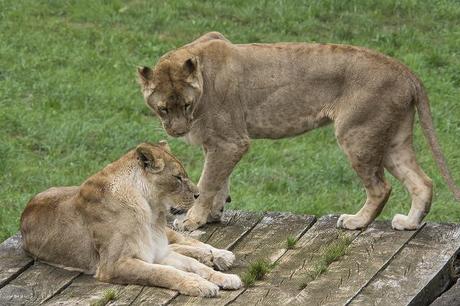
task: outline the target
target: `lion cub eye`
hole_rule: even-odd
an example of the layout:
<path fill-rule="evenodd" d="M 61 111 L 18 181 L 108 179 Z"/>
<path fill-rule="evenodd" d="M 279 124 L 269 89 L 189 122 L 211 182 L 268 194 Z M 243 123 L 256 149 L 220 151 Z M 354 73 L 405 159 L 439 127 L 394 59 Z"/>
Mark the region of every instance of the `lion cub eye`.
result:
<path fill-rule="evenodd" d="M 180 182 L 182 182 L 182 177 L 180 176 L 172 175 Z"/>
<path fill-rule="evenodd" d="M 167 108 L 165 107 L 158 107 L 158 111 L 162 114 L 167 114 L 168 112 Z"/>

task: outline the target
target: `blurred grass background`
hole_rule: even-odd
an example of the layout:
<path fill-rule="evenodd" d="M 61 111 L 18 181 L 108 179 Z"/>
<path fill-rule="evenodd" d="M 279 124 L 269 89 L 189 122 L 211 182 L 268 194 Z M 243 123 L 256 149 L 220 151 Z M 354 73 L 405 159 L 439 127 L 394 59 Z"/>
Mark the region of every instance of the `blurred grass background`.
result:
<path fill-rule="evenodd" d="M 437 132 L 456 182 L 460 183 L 460 22 L 460 3 L 455 0 L 434 1 L 398 0 L 367 1 L 363 0 L 268 1 L 258 0 L 206 1 L 198 0 L 178 1 L 116 1 L 0 0 L 0 241 L 17 231 L 20 213 L 31 196 L 51 186 L 78 184 L 140 142 L 168 139 L 173 150 L 185 164 L 192 177 L 197 181 L 202 167 L 202 154 L 200 150 L 168 137 L 144 105 L 136 80 L 136 66 L 153 65 L 162 54 L 186 43 L 211 30 L 220 31 L 235 43 L 293 41 L 355 44 L 375 49 L 399 59 L 410 67 L 424 82 L 430 96 Z M 331 126 L 298 137 L 277 141 L 256 140 L 232 176 L 232 208 L 250 210 L 277 210 L 320 215 L 330 213 L 353 213 L 360 208 L 365 197 L 364 190 L 336 143 Z M 416 145 L 419 162 L 435 183 L 435 197 L 428 220 L 458 222 L 460 218 L 460 204 L 455 202 L 443 182 L 417 124 Z M 393 193 L 380 218 L 389 219 L 396 213 L 407 213 L 411 202 L 407 193 L 392 177 Z"/>

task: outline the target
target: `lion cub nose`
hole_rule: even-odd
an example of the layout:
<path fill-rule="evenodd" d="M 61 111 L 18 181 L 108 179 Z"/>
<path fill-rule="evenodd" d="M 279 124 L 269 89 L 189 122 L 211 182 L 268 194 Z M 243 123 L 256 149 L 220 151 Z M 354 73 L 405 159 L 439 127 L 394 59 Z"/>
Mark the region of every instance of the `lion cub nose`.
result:
<path fill-rule="evenodd" d="M 200 193 L 195 193 L 194 196 L 195 200 L 196 199 L 199 197 Z"/>

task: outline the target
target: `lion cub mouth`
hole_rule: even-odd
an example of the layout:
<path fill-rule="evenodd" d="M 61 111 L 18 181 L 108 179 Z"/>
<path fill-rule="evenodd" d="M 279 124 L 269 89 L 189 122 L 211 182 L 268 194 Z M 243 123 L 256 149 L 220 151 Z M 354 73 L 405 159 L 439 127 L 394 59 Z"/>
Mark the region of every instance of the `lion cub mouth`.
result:
<path fill-rule="evenodd" d="M 180 209 L 172 207 L 170 209 L 170 213 L 173 215 L 178 215 L 183 214 L 187 211 L 184 209 Z"/>

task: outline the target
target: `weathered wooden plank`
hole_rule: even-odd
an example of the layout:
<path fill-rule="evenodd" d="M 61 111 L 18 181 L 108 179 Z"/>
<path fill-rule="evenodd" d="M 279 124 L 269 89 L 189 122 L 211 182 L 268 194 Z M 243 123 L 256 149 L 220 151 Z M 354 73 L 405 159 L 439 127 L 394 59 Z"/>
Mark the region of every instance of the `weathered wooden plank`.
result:
<path fill-rule="evenodd" d="M 374 275 L 389 263 L 391 259 L 395 256 L 416 233 L 415 231 L 396 231 L 392 229 L 390 222 L 380 222 L 375 222 L 355 239 L 348 248 L 346 254 L 340 260 L 335 262 L 330 265 L 326 273 L 316 280 L 309 283 L 291 302 L 293 304 L 324 305 L 344 305 L 364 287 Z"/>
<path fill-rule="evenodd" d="M 232 304 L 239 305 L 280 305 L 297 295 L 300 291 L 300 285 L 307 280 L 308 273 L 313 267 L 321 255 L 321 249 L 330 244 L 340 236 L 347 236 L 352 238 L 358 235 L 360 231 L 346 231 L 336 228 L 337 216 L 323 216 L 299 239 L 294 249 L 288 250 L 284 256 L 279 260 L 277 265 L 264 281 L 256 284 L 256 286 L 249 288 L 235 300 Z"/>
<path fill-rule="evenodd" d="M 75 279 L 65 290 L 51 299 L 44 304 L 47 305 L 89 305 L 98 301 L 103 297 L 105 291 L 109 289 L 113 289 L 120 293 L 123 290 L 124 286 L 118 285 L 119 286 L 106 283 L 96 281 L 91 275 L 84 275 L 82 274 Z"/>
<path fill-rule="evenodd" d="M 0 289 L 0 305 L 12 305 L 35 304 L 42 303 L 57 293 L 64 288 L 76 277 L 81 273 L 78 272 L 65 270 L 45 264 L 37 262 L 9 283 Z"/>
<path fill-rule="evenodd" d="M 17 234 L 4 241 L 0 246 L 0 288 L 4 286 L 13 279 L 17 277 L 17 276 L 31 265 L 33 264 L 33 259 L 26 254 L 22 248 L 22 244 L 21 237 L 20 233 Z"/>
<path fill-rule="evenodd" d="M 445 290 L 452 272 L 452 262 L 460 249 L 460 225 L 446 224 L 426 224 L 416 235 L 394 258 L 385 269 L 378 273 L 374 279 L 355 297 L 351 301 L 350 305 L 428 305 L 436 297 Z"/>
<path fill-rule="evenodd" d="M 288 236 L 301 237 L 312 225 L 315 221 L 315 218 L 311 216 L 304 216 L 279 213 L 267 213 L 251 232 L 235 245 L 233 251 L 237 258 L 236 266 L 229 272 L 233 273 L 242 274 L 246 269 L 250 262 L 260 259 L 266 259 L 273 263 L 277 261 L 286 251 L 286 239 Z M 236 291 L 221 291 L 219 299 L 194 298 L 181 295 L 171 301 L 170 305 L 224 305 L 234 300 L 246 290 L 244 288 Z"/>
<path fill-rule="evenodd" d="M 130 290 L 129 285 L 124 292 L 123 290 L 120 294 L 120 298 L 108 305 L 126 306 L 129 305 L 166 305 L 168 302 L 179 294 L 177 291 L 173 290 L 156 287 L 150 287 L 146 286 L 140 288 L 136 295 L 132 294 L 137 290 Z M 135 287 L 140 287 L 139 285 Z"/>
<path fill-rule="evenodd" d="M 429 224 L 418 232 L 401 232 L 390 230 L 386 224 L 378 221 L 362 233 L 335 229 L 336 218 L 328 216 L 320 219 L 309 231 L 304 218 L 304 229 L 292 219 L 303 216 L 268 214 L 258 223 L 261 217 L 250 213 L 228 212 L 225 216 L 227 224 L 213 224 L 204 228 L 200 239 L 219 247 L 229 247 L 237 254 L 236 267 L 230 272 L 242 274 L 250 261 L 264 257 L 279 264 L 262 282 L 257 282 L 255 287 L 233 291 L 221 291 L 221 297 L 214 299 L 191 298 L 179 295 L 175 291 L 151 287 L 114 285 L 98 282 L 91 277 L 60 269 L 41 263 L 35 263 L 22 250 L 19 236 L 13 236 L 0 246 L 0 305 L 37 304 L 43 302 L 47 305 L 89 304 L 101 299 L 108 288 L 119 291 L 119 299 L 107 305 L 163 305 L 167 304 L 206 305 L 212 304 L 223 305 L 229 303 L 243 305 L 278 305 L 287 302 L 291 304 L 326 305 L 427 305 L 442 292 L 452 280 L 454 262 L 460 251 L 460 225 Z M 306 277 L 307 272 L 321 255 L 321 249 L 335 240 L 340 234 L 356 237 L 348 248 L 345 256 L 330 265 L 327 272 L 311 282 L 301 291 L 298 287 Z M 458 305 L 460 285 L 456 285 L 436 300 L 433 305 Z M 288 235 L 296 235 L 300 238 L 293 250 L 285 250 L 285 242 Z M 290 299 L 297 296 L 296 300 Z"/>
<path fill-rule="evenodd" d="M 231 220 L 236 217 L 236 218 L 240 218 L 243 216 L 249 216 L 250 213 L 241 212 L 235 211 L 229 210 L 231 211 L 225 211 L 222 218 L 221 222 L 211 223 L 207 224 L 200 228 L 191 232 L 183 232 L 184 234 L 199 240 L 205 242 L 217 231 L 223 227 L 227 226 Z M 174 216 L 168 216 L 168 222 L 169 226 L 173 227 L 174 220 Z M 185 218 L 185 214 L 177 216 L 176 217 L 180 219 Z"/>
<path fill-rule="evenodd" d="M 262 213 L 254 213 L 248 212 L 238 211 L 230 217 L 227 222 L 214 224 L 213 227 L 217 229 L 208 237 L 206 239 L 202 238 L 202 240 L 216 248 L 227 249 L 232 249 L 234 245 L 238 242 L 253 229 L 254 226 L 262 219 L 263 215 Z"/>
<path fill-rule="evenodd" d="M 201 240 L 206 242 L 217 248 L 227 248 L 231 247 L 239 240 L 247 234 L 262 218 L 262 214 L 255 213 L 240 212 L 229 212 L 224 215 L 224 222 L 208 225 L 200 230 L 206 231 L 206 233 L 200 237 Z M 135 299 L 130 301 L 131 305 L 163 305 L 172 299 L 179 295 L 176 291 L 153 287 L 144 287 L 140 293 L 136 296 L 131 292 L 125 295 L 133 297 Z M 117 305 L 123 305 L 128 302 L 129 298 L 122 298 L 114 303 Z"/>
<path fill-rule="evenodd" d="M 447 306 L 460 305 L 460 279 L 458 279 L 456 283 L 446 292 L 444 293 L 433 302 L 430 306 Z"/>

